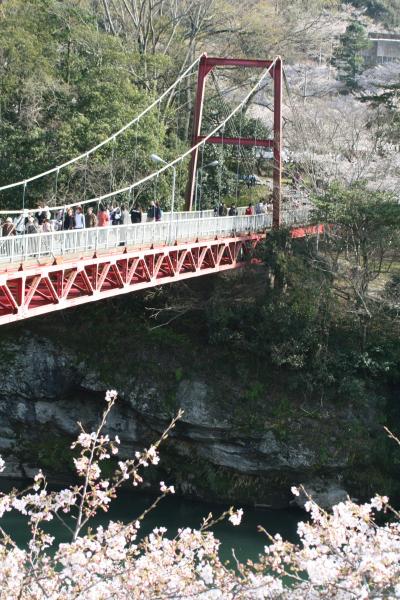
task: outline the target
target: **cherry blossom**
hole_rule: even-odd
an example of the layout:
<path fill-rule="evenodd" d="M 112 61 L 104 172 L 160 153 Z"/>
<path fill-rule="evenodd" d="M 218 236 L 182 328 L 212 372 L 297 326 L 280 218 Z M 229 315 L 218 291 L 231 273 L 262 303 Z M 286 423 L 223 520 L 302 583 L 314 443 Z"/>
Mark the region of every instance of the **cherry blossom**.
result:
<path fill-rule="evenodd" d="M 319 507 L 302 486 L 292 488 L 292 493 L 306 496 L 305 506 L 310 518 L 298 524 L 299 545 L 286 541 L 278 534 L 272 536 L 264 530 L 267 542 L 257 561 L 240 564 L 233 553 L 232 567 L 222 563 L 219 553 L 220 543 L 211 530 L 216 523 L 226 518 L 235 526 L 240 524 L 244 510 L 231 508 L 218 517 L 206 516 L 198 529 L 182 528 L 171 538 L 165 527 L 156 527 L 147 536 L 141 533 L 141 524 L 146 515 L 168 494 L 174 494 L 174 487 L 160 481 L 161 494 L 143 514 L 127 523 L 109 521 L 107 525 L 89 528 L 92 518 L 100 510 L 106 511 L 122 485 L 128 481 L 139 486 L 143 481 L 142 471 L 159 462 L 159 446 L 176 424 L 177 416 L 156 443 L 127 460 L 121 461 L 110 478 L 101 477 L 101 461 L 107 456 L 118 453 L 119 440 L 102 434 L 109 413 L 116 400 L 116 391 L 107 392 L 106 407 L 97 431 L 87 433 L 79 423 L 80 432 L 73 447 L 80 450 L 74 464 L 80 483 L 57 492 L 48 490 L 46 477 L 39 471 L 29 489 L 0 494 L 0 517 L 12 510 L 25 516 L 32 536 L 23 549 L 0 527 L 0 597 L 9 600 L 87 600 L 161 598 L 199 598 L 205 600 L 259 600 L 264 599 L 295 600 L 301 598 L 342 600 L 376 598 L 400 598 L 400 516 L 391 506 L 386 496 L 376 495 L 369 503 L 357 504 L 349 499 L 336 505 L 328 512 Z M 43 523 L 55 518 L 65 525 L 70 535 L 70 542 L 59 543 L 44 530 Z M 378 513 L 385 513 L 385 519 L 376 522 Z M 74 518 L 64 521 L 65 513 Z"/>

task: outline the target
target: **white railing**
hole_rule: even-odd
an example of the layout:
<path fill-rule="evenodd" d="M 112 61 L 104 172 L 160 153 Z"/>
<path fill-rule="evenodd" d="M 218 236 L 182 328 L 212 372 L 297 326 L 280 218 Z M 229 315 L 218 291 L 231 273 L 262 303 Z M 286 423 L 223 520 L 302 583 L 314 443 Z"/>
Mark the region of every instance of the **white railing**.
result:
<path fill-rule="evenodd" d="M 202 218 L 194 218 L 191 213 L 186 213 L 186 218 L 168 219 L 157 222 L 91 228 L 79 230 L 69 230 L 46 233 L 29 234 L 4 237 L 0 238 L 0 263 L 7 263 L 19 262 L 34 258 L 51 257 L 108 249 L 123 246 L 138 248 L 154 245 L 165 245 L 202 239 L 233 236 L 250 232 L 256 232 L 271 228 L 272 224 L 272 217 L 271 213 L 250 216 L 240 215 L 233 217 L 221 217 L 207 216 L 211 211 L 203 211 Z M 305 224 L 309 221 L 309 211 L 305 209 L 298 209 L 290 212 L 286 210 L 283 214 L 283 223 L 288 225 Z"/>

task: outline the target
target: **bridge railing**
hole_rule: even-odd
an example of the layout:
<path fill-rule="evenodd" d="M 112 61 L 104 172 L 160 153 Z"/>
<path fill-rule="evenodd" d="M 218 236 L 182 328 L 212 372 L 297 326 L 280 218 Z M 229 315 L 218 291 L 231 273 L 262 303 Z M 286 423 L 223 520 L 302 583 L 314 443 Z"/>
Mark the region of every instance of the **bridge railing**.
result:
<path fill-rule="evenodd" d="M 173 213 L 169 212 L 163 212 L 162 219 L 164 221 L 176 221 L 191 220 L 201 218 L 206 218 L 214 216 L 214 211 L 209 209 L 205 210 L 199 211 L 177 211 Z"/>
<path fill-rule="evenodd" d="M 272 227 L 272 217 L 270 213 L 248 216 L 242 215 L 231 217 L 215 217 L 191 218 L 125 225 L 34 234 L 11 236 L 0 239 L 0 262 L 5 263 L 19 262 L 34 258 L 63 256 L 92 251 L 116 248 L 120 246 L 141 247 L 173 244 L 177 242 L 185 242 L 204 239 L 233 236 L 250 232 L 258 232 Z M 288 225 L 305 224 L 309 221 L 309 211 L 305 209 L 299 209 L 293 212 L 283 212 L 283 222 Z"/>

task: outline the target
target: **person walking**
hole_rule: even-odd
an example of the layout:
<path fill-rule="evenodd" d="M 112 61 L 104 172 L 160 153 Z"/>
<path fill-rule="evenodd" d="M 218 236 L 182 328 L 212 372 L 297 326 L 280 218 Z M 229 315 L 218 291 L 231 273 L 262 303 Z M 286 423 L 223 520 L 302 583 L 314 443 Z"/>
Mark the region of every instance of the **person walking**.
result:
<path fill-rule="evenodd" d="M 131 218 L 131 222 L 132 224 L 141 223 L 142 221 L 142 211 L 138 204 L 135 204 L 130 213 Z"/>
<path fill-rule="evenodd" d="M 100 204 L 97 221 L 98 219 L 98 226 L 101 227 L 108 226 L 110 221 L 108 213 L 106 209 L 102 204 L 101 206 Z"/>
<path fill-rule="evenodd" d="M 43 221 L 42 226 L 42 232 L 45 233 L 49 233 L 53 231 L 53 227 L 51 222 L 49 219 L 45 218 Z"/>
<path fill-rule="evenodd" d="M 14 222 L 16 233 L 17 235 L 21 235 L 25 233 L 25 229 L 27 220 L 27 214 L 28 213 L 24 212 L 22 214 L 15 218 Z"/>
<path fill-rule="evenodd" d="M 150 207 L 149 208 L 147 212 L 147 222 L 151 222 L 155 220 L 156 212 L 156 206 L 154 201 L 151 201 Z"/>
<path fill-rule="evenodd" d="M 30 215 L 29 217 L 28 215 L 28 220 L 25 229 L 26 234 L 35 234 L 39 232 L 38 227 L 35 223 L 34 217 Z"/>
<path fill-rule="evenodd" d="M 39 228 L 42 224 L 45 217 L 46 219 L 46 215 L 43 204 L 42 202 L 38 202 L 37 206 L 37 210 L 35 214 L 35 217 L 39 226 Z"/>
<path fill-rule="evenodd" d="M 72 208 L 68 208 L 64 217 L 63 229 L 66 230 L 70 230 L 74 229 L 75 225 L 75 220 Z"/>
<path fill-rule="evenodd" d="M 121 224 L 123 225 L 127 225 L 131 224 L 131 217 L 126 205 L 122 205 L 121 208 Z"/>
<path fill-rule="evenodd" d="M 93 207 L 88 207 L 87 212 L 85 216 L 85 227 L 88 228 L 92 228 L 97 226 L 97 218 L 93 210 Z"/>
<path fill-rule="evenodd" d="M 79 205 L 76 209 L 74 217 L 74 229 L 84 229 L 85 225 L 85 222 L 83 213 L 82 209 Z"/>
<path fill-rule="evenodd" d="M 237 216 L 238 214 L 238 212 L 236 207 L 233 203 L 229 209 L 228 216 Z"/>
<path fill-rule="evenodd" d="M 250 215 L 254 215 L 254 208 L 252 204 L 253 203 L 249 203 L 249 204 L 245 211 L 245 215 L 249 216 Z"/>
<path fill-rule="evenodd" d="M 117 225 L 121 224 L 121 216 L 122 218 L 121 208 L 118 206 L 114 206 L 111 213 L 111 221 L 112 225 Z"/>
<path fill-rule="evenodd" d="M 258 201 L 255 206 L 255 213 L 256 215 L 264 213 L 263 212 L 263 205 L 261 201 Z"/>
<path fill-rule="evenodd" d="M 16 229 L 11 217 L 7 217 L 2 227 L 2 234 L 4 237 L 15 236 L 16 234 Z"/>

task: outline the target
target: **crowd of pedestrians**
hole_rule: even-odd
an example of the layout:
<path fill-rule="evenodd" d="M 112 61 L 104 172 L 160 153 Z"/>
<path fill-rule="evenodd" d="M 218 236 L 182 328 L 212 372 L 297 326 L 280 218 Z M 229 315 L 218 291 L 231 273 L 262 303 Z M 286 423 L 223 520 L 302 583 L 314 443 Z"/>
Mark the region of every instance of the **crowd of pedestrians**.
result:
<path fill-rule="evenodd" d="M 264 214 L 268 212 L 272 212 L 272 203 L 267 203 L 260 200 L 254 206 L 253 203 L 249 203 L 245 210 L 244 214 L 248 216 L 253 215 Z M 228 208 L 225 203 L 221 202 L 221 203 L 214 205 L 214 216 L 238 216 L 238 210 L 235 204 L 233 204 Z"/>
<path fill-rule="evenodd" d="M 152 200 L 144 217 L 141 207 L 136 203 L 131 209 L 126 205 L 99 205 L 97 212 L 90 206 L 84 210 L 81 206 L 71 207 L 65 209 L 51 210 L 49 206 L 43 203 L 39 203 L 35 212 L 25 212 L 13 218 L 7 217 L 1 225 L 1 236 L 6 237 L 16 235 L 42 233 L 48 233 L 53 231 L 72 230 L 80 230 L 89 228 L 142 223 L 145 219 L 146 222 L 157 222 L 162 220 L 162 210 L 159 202 Z M 238 209 L 234 203 L 229 207 L 222 202 L 214 206 L 214 216 L 238 216 Z M 263 214 L 272 210 L 272 205 L 259 201 L 254 205 L 250 202 L 245 211 L 245 215 Z"/>
<path fill-rule="evenodd" d="M 3 237 L 26 234 L 45 233 L 66 230 L 81 230 L 86 228 L 101 227 L 112 225 L 125 225 L 142 222 L 143 214 L 141 207 L 136 204 L 129 210 L 126 205 L 99 205 L 97 214 L 92 207 L 88 207 L 85 212 L 81 206 L 72 207 L 65 209 L 60 209 L 52 213 L 50 207 L 43 203 L 39 203 L 35 212 L 25 212 L 14 218 L 7 217 L 1 225 L 1 233 Z M 162 211 L 158 202 L 152 202 L 147 213 L 147 221 L 156 220 L 161 220 Z"/>

